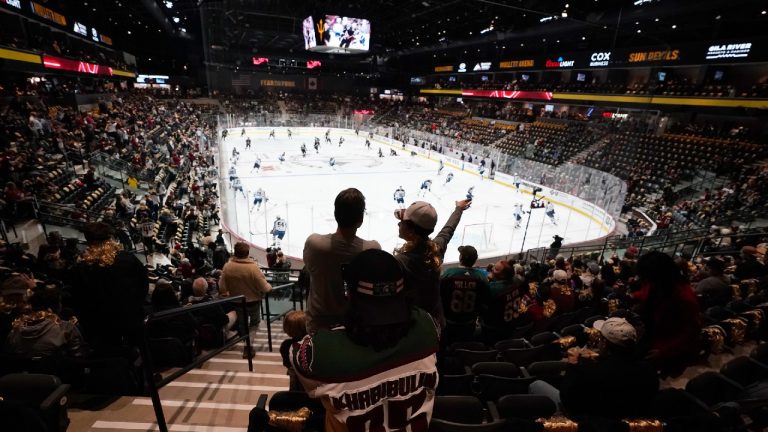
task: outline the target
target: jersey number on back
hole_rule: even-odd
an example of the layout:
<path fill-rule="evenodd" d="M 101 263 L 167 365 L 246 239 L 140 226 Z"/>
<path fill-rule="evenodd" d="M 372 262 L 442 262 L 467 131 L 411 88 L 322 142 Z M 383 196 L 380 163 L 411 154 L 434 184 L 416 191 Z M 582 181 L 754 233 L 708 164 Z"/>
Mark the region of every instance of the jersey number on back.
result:
<path fill-rule="evenodd" d="M 428 428 L 427 414 L 423 412 L 413 416 L 413 413 L 419 411 L 426 399 L 426 389 L 422 389 L 421 391 L 404 400 L 389 400 L 386 402 L 387 406 L 388 419 L 385 419 L 384 403 L 380 404 L 366 413 L 348 417 L 346 421 L 347 428 L 349 432 L 362 432 L 366 431 L 375 432 L 384 432 L 387 430 L 399 432 L 404 432 L 408 430 L 411 432 L 427 432 Z M 387 426 L 385 429 L 385 420 Z"/>
<path fill-rule="evenodd" d="M 455 313 L 467 313 L 475 311 L 476 295 L 476 291 L 460 290 L 453 290 L 450 303 L 451 311 Z"/>

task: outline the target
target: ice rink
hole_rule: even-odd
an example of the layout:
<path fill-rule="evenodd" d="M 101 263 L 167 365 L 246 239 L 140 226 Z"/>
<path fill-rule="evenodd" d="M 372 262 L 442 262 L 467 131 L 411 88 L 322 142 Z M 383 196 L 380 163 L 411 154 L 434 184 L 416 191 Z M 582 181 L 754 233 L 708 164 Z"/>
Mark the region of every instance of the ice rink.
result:
<path fill-rule="evenodd" d="M 505 256 L 538 246 L 549 246 L 555 233 L 565 238 L 564 243 L 573 243 L 608 235 L 608 228 L 590 215 L 559 204 L 554 200 L 556 211 L 556 226 L 545 215 L 543 209 L 532 210 L 526 236 L 527 213 L 523 218 L 521 228 L 514 228 L 513 205 L 522 202 L 524 210 L 529 210 L 531 195 L 524 189 L 518 192 L 510 185 L 480 177 L 475 168 L 463 170 L 449 162 L 438 176 L 439 159 L 446 159 L 438 153 L 410 156 L 410 149 L 403 150 L 402 144 L 380 136 L 374 136 L 369 150 L 364 144 L 369 132 L 361 130 L 358 137 L 351 129 L 331 129 L 332 145 L 325 142 L 325 128 L 291 128 L 292 138 L 288 139 L 287 128 L 275 128 L 275 138 L 269 138 L 270 128 L 248 127 L 245 136 L 241 136 L 241 129 L 230 129 L 220 149 L 223 184 L 223 219 L 230 229 L 260 249 L 274 244 L 270 232 L 277 215 L 287 221 L 286 236 L 279 245 L 287 255 L 301 259 L 304 241 L 310 233 L 329 233 L 335 231 L 336 225 L 333 214 L 333 202 L 339 191 L 354 186 L 366 196 L 367 214 L 357 236 L 380 241 L 384 250 L 391 251 L 402 243 L 393 213 L 397 206 L 392 196 L 399 185 L 406 190 L 405 205 L 421 199 L 436 207 L 439 216 L 435 234 L 440 229 L 452 211 L 457 200 L 465 199 L 469 187 L 474 187 L 472 207 L 465 212 L 446 252 L 445 262 L 458 261 L 458 246 L 468 243 L 476 247 L 481 258 Z M 241 153 L 234 167 L 242 182 L 245 194 L 235 193 L 229 182 L 228 170 L 232 163 L 232 148 Z M 253 209 L 253 194 L 259 187 L 265 190 L 268 201 L 259 209 Z M 432 179 L 431 191 L 421 194 L 420 187 L 425 179 Z M 321 139 L 319 154 L 313 147 L 315 136 Z M 257 156 L 262 162 L 260 171 L 252 169 Z M 301 157 L 300 144 L 307 146 L 307 157 Z M 518 173 L 523 178 L 539 178 L 533 173 Z M 251 150 L 244 149 L 247 136 L 252 139 Z M 454 173 L 453 181 L 445 185 L 448 172 Z M 336 158 L 335 168 L 330 166 L 329 159 Z M 285 161 L 281 162 L 278 157 L 285 152 Z M 397 151 L 397 156 L 390 156 L 390 149 Z M 380 147 L 385 157 L 377 156 Z M 339 137 L 345 138 L 339 147 Z"/>

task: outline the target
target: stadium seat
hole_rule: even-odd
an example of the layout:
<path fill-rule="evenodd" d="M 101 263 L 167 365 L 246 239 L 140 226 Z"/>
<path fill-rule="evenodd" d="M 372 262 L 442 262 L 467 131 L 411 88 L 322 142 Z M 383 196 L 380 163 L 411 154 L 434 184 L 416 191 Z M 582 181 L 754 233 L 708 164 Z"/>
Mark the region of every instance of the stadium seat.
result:
<path fill-rule="evenodd" d="M 541 361 L 532 363 L 524 369 L 527 375 L 545 381 L 558 389 L 569 364 L 563 361 Z"/>
<path fill-rule="evenodd" d="M 533 347 L 544 345 L 557 341 L 561 336 L 555 332 L 551 332 L 547 331 L 548 332 L 542 332 L 534 335 L 530 338 L 530 342 Z"/>
<path fill-rule="evenodd" d="M 763 342 L 754 348 L 751 352 L 750 357 L 764 364 L 768 365 L 768 342 Z"/>
<path fill-rule="evenodd" d="M 481 401 L 477 398 L 473 396 L 437 396 L 435 399 L 433 414 L 433 419 L 445 420 L 451 422 L 467 424 L 480 424 L 485 420 L 484 407 Z"/>
<path fill-rule="evenodd" d="M 493 347 L 498 351 L 502 351 L 506 349 L 513 348 L 530 348 L 531 344 L 527 340 L 523 338 L 517 338 L 513 339 L 507 339 L 497 342 Z"/>
<path fill-rule="evenodd" d="M 576 337 L 577 345 L 582 347 L 586 342 L 587 338 L 584 332 L 585 327 L 581 324 L 573 324 L 563 328 L 559 333 L 562 337 L 571 336 Z"/>
<path fill-rule="evenodd" d="M 560 358 L 560 348 L 558 344 L 553 343 L 551 344 L 538 346 L 538 347 L 518 349 L 507 349 L 501 352 L 501 357 L 505 360 L 519 366 L 526 367 L 535 361 L 551 360 Z"/>
<path fill-rule="evenodd" d="M 768 379 L 768 366 L 749 357 L 744 356 L 733 359 L 721 367 L 720 373 L 726 377 L 746 387 L 751 384 Z"/>
<path fill-rule="evenodd" d="M 470 373 L 455 375 L 440 375 L 439 382 L 436 391 L 437 395 L 463 395 L 468 396 L 472 394 L 472 384 L 474 380 L 474 375 Z"/>
<path fill-rule="evenodd" d="M 738 399 L 740 394 L 744 391 L 744 387 L 738 383 L 716 372 L 705 372 L 690 380 L 686 385 L 685 390 L 695 396 L 710 407 L 720 403 L 734 401 Z"/>
<path fill-rule="evenodd" d="M 471 366 L 479 362 L 488 362 L 495 361 L 498 357 L 498 353 L 495 349 L 491 350 L 476 351 L 472 350 L 464 349 L 457 349 L 453 352 L 457 357 L 461 359 L 462 363 L 466 366 Z"/>
<path fill-rule="evenodd" d="M 507 362 L 480 362 L 474 364 L 471 369 L 472 372 L 475 376 L 484 374 L 510 378 L 514 378 L 523 376 L 522 370 L 514 364 Z"/>
<path fill-rule="evenodd" d="M 557 412 L 557 406 L 553 400 L 546 396 L 541 395 L 523 394 L 513 394 L 502 396 L 497 403 L 497 407 L 500 418 L 506 419 L 515 418 L 533 420 L 550 417 Z"/>
<path fill-rule="evenodd" d="M 47 432 L 53 432 L 66 431 L 70 422 L 67 410 L 69 405 L 67 394 L 71 386 L 62 383 L 56 376 L 42 374 L 9 374 L 0 378 L 0 395 L 3 401 L 20 403 L 38 415 Z M 7 426 L 7 419 L 3 423 Z"/>

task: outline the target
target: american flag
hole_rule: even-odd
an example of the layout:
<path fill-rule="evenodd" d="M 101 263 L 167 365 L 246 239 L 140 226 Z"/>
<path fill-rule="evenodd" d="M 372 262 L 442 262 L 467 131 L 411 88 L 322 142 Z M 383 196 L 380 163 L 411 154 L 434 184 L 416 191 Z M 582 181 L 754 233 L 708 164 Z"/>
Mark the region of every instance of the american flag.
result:
<path fill-rule="evenodd" d="M 234 86 L 250 86 L 251 84 L 251 75 L 241 75 L 238 77 L 233 77 L 231 82 L 233 87 Z"/>

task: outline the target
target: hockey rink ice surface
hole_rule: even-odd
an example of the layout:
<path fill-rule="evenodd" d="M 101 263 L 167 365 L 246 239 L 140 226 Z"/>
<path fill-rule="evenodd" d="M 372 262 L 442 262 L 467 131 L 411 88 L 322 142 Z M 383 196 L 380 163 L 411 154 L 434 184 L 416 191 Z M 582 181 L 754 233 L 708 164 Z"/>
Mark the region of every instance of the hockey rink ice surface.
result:
<path fill-rule="evenodd" d="M 324 234 L 334 232 L 336 228 L 332 202 L 341 190 L 352 187 L 359 189 L 366 197 L 366 216 L 357 236 L 379 241 L 384 250 L 391 252 L 404 242 L 398 237 L 397 219 L 392 215 L 398 206 L 392 195 L 400 185 L 406 190 L 405 206 L 419 199 L 431 203 L 438 212 L 436 235 L 453 210 L 457 200 L 465 199 L 468 189 L 474 185 L 472 206 L 466 210 L 446 252 L 445 263 L 458 262 L 458 246 L 468 244 L 476 247 L 481 258 L 504 257 L 521 251 L 528 214 L 524 215 L 520 228 L 514 228 L 513 205 L 522 202 L 524 210 L 529 210 L 531 195 L 497 181 L 480 178 L 475 169 L 462 171 L 459 167 L 446 163 L 441 175 L 437 174 L 439 153 L 412 156 L 399 142 L 375 135 L 368 150 L 364 144 L 369 132 L 361 130 L 358 137 L 349 129 L 331 129 L 332 145 L 325 142 L 325 128 L 291 128 L 292 138 L 288 139 L 287 128 L 275 128 L 275 139 L 268 138 L 271 128 L 246 127 L 246 136 L 241 136 L 241 128 L 232 128 L 221 146 L 223 188 L 226 194 L 224 216 L 231 230 L 258 247 L 265 248 L 274 243 L 270 232 L 277 215 L 287 221 L 286 235 L 279 245 L 286 255 L 301 259 L 305 239 L 313 232 Z M 556 233 L 565 239 L 564 244 L 578 242 L 608 235 L 607 228 L 586 215 L 556 204 L 556 225 L 552 224 L 542 209 L 533 210 L 523 248 L 548 247 Z M 233 146 L 240 154 L 235 166 L 246 196 L 231 189 L 228 176 Z M 263 188 L 268 199 L 259 209 L 253 208 L 253 194 L 259 188 Z M 425 179 L 432 179 L 431 191 L 421 194 L 420 187 Z M 517 173 L 523 178 L 539 178 L 538 173 Z M 252 169 L 257 157 L 262 159 L 260 172 Z M 321 144 L 317 154 L 313 146 L 315 137 L 320 138 Z M 307 157 L 302 157 L 300 147 L 303 142 L 307 148 Z M 455 173 L 452 182 L 445 184 L 448 172 Z M 251 137 L 251 150 L 245 150 L 246 137 Z M 337 159 L 335 168 L 328 165 L 331 157 Z M 278 158 L 284 151 L 286 160 L 281 163 Z M 398 156 L 389 156 L 391 148 L 396 150 Z M 340 136 L 345 138 L 343 144 L 338 146 Z M 377 157 L 380 147 L 385 157 Z"/>

